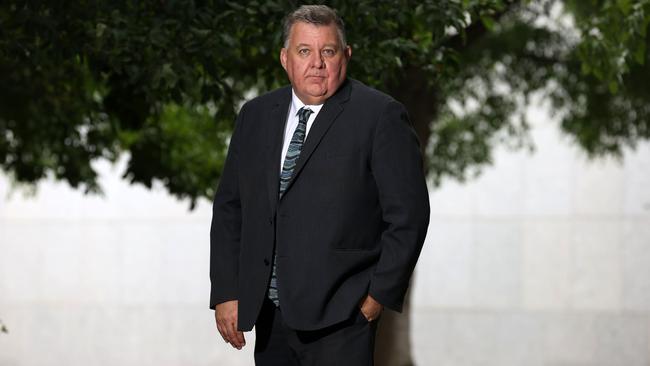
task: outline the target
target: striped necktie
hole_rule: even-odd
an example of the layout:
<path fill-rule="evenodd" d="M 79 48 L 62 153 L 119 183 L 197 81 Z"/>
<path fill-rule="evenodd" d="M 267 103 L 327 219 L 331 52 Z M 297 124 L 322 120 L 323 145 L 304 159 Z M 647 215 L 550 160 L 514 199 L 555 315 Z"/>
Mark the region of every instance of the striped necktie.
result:
<path fill-rule="evenodd" d="M 306 127 L 309 116 L 314 112 L 307 108 L 303 107 L 298 112 L 299 121 L 290 141 L 280 176 L 279 197 L 281 198 L 286 190 L 290 181 L 304 142 L 306 134 Z M 269 286 L 268 297 L 274 302 L 276 306 L 279 306 L 279 302 L 277 286 L 276 265 L 276 259 L 277 253 L 274 254 L 272 273 L 271 280 Z"/>

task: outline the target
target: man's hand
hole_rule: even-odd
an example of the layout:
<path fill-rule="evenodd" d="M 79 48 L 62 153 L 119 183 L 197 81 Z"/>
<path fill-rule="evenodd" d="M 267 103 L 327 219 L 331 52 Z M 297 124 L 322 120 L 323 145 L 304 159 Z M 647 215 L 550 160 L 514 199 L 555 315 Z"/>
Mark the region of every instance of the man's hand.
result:
<path fill-rule="evenodd" d="M 238 310 L 238 300 L 231 300 L 216 305 L 215 310 L 215 316 L 217 328 L 224 340 L 235 348 L 240 350 L 245 344 L 245 340 L 243 332 L 237 330 Z"/>
<path fill-rule="evenodd" d="M 373 321 L 373 320 L 377 319 L 383 310 L 383 305 L 378 302 L 370 295 L 366 295 L 362 300 L 360 305 L 360 309 L 365 318 L 369 321 Z"/>

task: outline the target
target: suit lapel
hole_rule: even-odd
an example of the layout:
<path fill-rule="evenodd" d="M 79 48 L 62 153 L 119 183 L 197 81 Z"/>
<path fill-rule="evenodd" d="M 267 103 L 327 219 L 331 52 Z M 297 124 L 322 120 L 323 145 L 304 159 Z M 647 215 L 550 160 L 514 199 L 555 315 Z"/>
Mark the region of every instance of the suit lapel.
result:
<path fill-rule="evenodd" d="M 280 169 L 281 149 L 283 144 L 284 130 L 287 118 L 287 114 L 289 109 L 289 104 L 291 101 L 291 88 L 287 86 L 286 90 L 282 91 L 280 97 L 271 106 L 269 113 L 267 152 L 267 170 L 266 175 L 269 201 L 272 213 L 274 214 L 279 195 L 279 185 Z"/>
<path fill-rule="evenodd" d="M 297 161 L 291 179 L 288 184 L 283 197 L 286 196 L 287 192 L 291 187 L 311 155 L 317 147 L 323 137 L 329 129 L 332 124 L 343 110 L 343 105 L 349 98 L 351 90 L 350 82 L 346 80 L 336 93 L 326 101 L 313 123 L 307 136 Z"/>

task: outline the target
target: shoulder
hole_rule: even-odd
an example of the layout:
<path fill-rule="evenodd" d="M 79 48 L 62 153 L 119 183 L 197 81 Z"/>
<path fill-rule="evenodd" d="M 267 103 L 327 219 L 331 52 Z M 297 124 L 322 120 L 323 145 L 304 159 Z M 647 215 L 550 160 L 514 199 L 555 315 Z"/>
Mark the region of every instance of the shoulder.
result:
<path fill-rule="evenodd" d="M 375 126 L 380 120 L 395 116 L 395 112 L 399 115 L 407 115 L 404 105 L 388 94 L 374 88 L 370 87 L 355 79 L 349 79 L 350 97 L 346 108 L 354 115 L 356 119 L 363 119 L 368 121 L 371 126 Z"/>
<path fill-rule="evenodd" d="M 367 105 L 382 106 L 394 103 L 399 103 L 391 96 L 381 91 L 366 85 L 358 80 L 349 78 L 348 81 L 350 84 L 351 91 L 350 96 L 350 101 L 354 103 L 359 103 Z"/>

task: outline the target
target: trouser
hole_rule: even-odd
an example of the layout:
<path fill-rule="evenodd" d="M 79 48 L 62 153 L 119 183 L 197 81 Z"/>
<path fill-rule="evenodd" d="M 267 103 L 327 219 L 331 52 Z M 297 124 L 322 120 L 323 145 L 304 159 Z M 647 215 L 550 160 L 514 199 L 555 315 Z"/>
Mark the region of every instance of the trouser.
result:
<path fill-rule="evenodd" d="M 293 330 L 287 327 L 283 320 L 281 309 L 276 307 L 270 299 L 265 300 L 255 325 L 256 337 L 254 353 L 256 366 L 374 366 L 373 357 L 377 324 L 380 318 L 369 322 L 360 310 L 356 311 L 351 318 L 345 321 L 319 330 L 305 331 Z"/>

